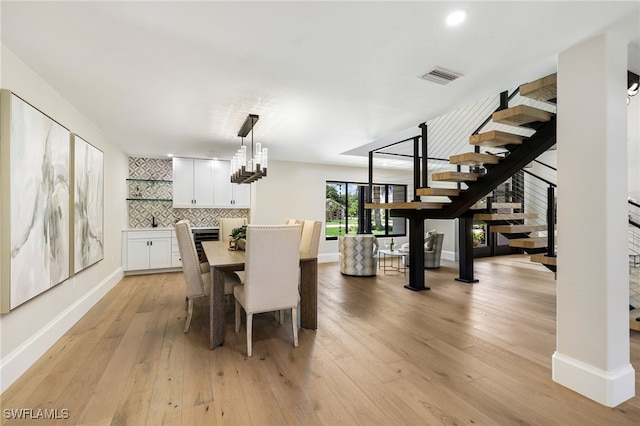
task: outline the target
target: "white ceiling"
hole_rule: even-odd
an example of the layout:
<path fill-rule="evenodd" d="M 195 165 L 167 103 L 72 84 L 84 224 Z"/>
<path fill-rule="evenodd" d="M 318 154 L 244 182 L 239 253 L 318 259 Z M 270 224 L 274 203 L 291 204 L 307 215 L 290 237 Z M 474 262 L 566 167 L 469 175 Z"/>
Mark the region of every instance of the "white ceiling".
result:
<path fill-rule="evenodd" d="M 271 159 L 342 164 L 366 164 L 366 158 L 340 154 L 366 144 L 390 140 L 404 130 L 460 106 L 555 71 L 557 53 L 586 38 L 609 30 L 630 41 L 629 68 L 640 74 L 640 2 L 476 2 L 250 2 L 23 2 L 1 1 L 1 42 L 34 70 L 129 155 L 159 157 L 173 155 L 229 158 L 241 143 L 236 133 L 249 112 L 261 115 L 255 129 L 255 140 L 268 147 Z M 417 78 L 437 65 L 465 75 L 443 87 Z M 459 7 L 467 11 L 467 21 L 451 29 L 444 22 L 447 14 Z"/>

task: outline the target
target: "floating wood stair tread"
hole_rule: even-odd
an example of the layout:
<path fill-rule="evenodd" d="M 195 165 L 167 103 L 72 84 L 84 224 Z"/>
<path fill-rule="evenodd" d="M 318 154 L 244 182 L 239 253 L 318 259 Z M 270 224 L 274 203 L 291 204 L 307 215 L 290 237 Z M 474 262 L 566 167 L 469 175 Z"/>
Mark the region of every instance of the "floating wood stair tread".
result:
<path fill-rule="evenodd" d="M 506 214 L 500 213 L 488 213 L 486 214 L 482 213 L 473 215 L 475 220 L 491 221 L 510 220 L 514 220 L 533 219 L 539 216 L 535 213 L 510 213 Z"/>
<path fill-rule="evenodd" d="M 493 202 L 492 205 L 492 209 L 518 209 L 522 208 L 522 203 L 516 203 L 518 202 L 513 203 L 499 202 Z M 480 202 L 475 204 L 470 208 L 475 210 L 480 209 L 486 209 L 487 207 L 487 203 L 485 202 Z"/>
<path fill-rule="evenodd" d="M 512 233 L 525 233 L 530 232 L 543 231 L 547 230 L 547 225 L 497 225 L 490 227 L 491 232 L 495 232 L 507 234 Z"/>
<path fill-rule="evenodd" d="M 428 188 L 417 188 L 417 196 L 458 196 L 460 191 L 459 189 L 453 188 L 435 188 L 432 187 Z"/>
<path fill-rule="evenodd" d="M 513 239 L 509 240 L 509 247 L 528 248 L 542 248 L 547 246 L 547 237 L 535 237 L 533 238 L 523 238 Z"/>
<path fill-rule="evenodd" d="M 553 266 L 557 266 L 557 257 L 550 257 L 544 254 L 535 254 L 530 257 L 531 262 L 540 263 L 546 265 Z"/>
<path fill-rule="evenodd" d="M 399 209 L 412 210 L 435 209 L 441 209 L 443 204 L 442 203 L 424 202 L 393 202 L 391 203 L 366 203 L 365 206 L 366 209 Z"/>
<path fill-rule="evenodd" d="M 474 166 L 480 166 L 484 164 L 496 164 L 500 161 L 500 157 L 494 155 L 472 152 L 450 156 L 449 162 L 452 164 Z"/>
<path fill-rule="evenodd" d="M 534 122 L 546 122 L 551 120 L 551 113 L 537 108 L 526 105 L 518 105 L 504 110 L 498 111 L 493 114 L 493 122 L 517 126 Z"/>
<path fill-rule="evenodd" d="M 640 331 L 640 321 L 638 321 L 638 318 L 640 318 L 640 309 L 636 309 L 629 311 L 629 321 L 630 329 L 637 330 L 635 331 Z"/>
<path fill-rule="evenodd" d="M 526 84 L 520 85 L 520 95 L 530 98 L 542 101 L 546 101 L 557 98 L 557 74 L 555 73 L 550 75 Z"/>
<path fill-rule="evenodd" d="M 470 136 L 469 143 L 473 145 L 488 147 L 501 147 L 507 145 L 523 144 L 523 137 L 518 135 L 496 130 L 491 131 Z"/>
<path fill-rule="evenodd" d="M 457 182 L 472 181 L 476 181 L 480 174 L 475 173 L 461 172 L 448 171 L 446 172 L 434 173 L 431 177 L 433 181 L 442 181 Z"/>

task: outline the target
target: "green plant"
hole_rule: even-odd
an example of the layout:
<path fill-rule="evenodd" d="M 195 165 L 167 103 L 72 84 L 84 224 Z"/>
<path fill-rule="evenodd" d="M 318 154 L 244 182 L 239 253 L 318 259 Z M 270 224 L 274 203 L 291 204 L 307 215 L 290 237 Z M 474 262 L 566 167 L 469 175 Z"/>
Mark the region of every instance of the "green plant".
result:
<path fill-rule="evenodd" d="M 230 236 L 236 241 L 240 239 L 246 239 L 246 229 L 247 229 L 246 225 L 244 226 L 232 229 Z"/>

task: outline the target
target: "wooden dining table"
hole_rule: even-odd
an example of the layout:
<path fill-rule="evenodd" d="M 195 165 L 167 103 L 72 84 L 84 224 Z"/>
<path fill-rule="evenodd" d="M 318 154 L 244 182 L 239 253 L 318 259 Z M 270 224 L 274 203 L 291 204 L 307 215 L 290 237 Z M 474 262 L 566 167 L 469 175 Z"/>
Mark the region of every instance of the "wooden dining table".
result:
<path fill-rule="evenodd" d="M 210 327 L 210 350 L 224 344 L 225 325 L 224 318 L 224 286 L 225 272 L 243 271 L 245 267 L 245 251 L 239 250 L 229 250 L 228 242 L 222 241 L 202 241 L 203 252 L 210 267 L 210 313 L 209 317 Z M 301 252 L 300 257 L 300 324 L 302 328 L 317 329 L 317 257 Z"/>

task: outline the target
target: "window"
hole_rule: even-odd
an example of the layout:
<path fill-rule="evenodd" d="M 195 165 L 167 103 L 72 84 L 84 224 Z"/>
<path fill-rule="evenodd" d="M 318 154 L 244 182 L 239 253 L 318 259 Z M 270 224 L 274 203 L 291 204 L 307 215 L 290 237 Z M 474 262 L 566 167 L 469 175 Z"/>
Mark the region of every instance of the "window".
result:
<path fill-rule="evenodd" d="M 357 234 L 359 229 L 359 222 L 364 219 L 364 206 L 360 207 L 360 200 L 365 200 L 369 184 L 349 182 L 327 181 L 326 186 L 326 201 L 325 234 L 327 240 L 337 239 L 338 235 Z M 406 220 L 402 218 L 393 218 L 388 215 L 388 209 L 377 209 L 371 211 L 371 232 L 378 236 L 406 236 Z M 377 203 L 402 202 L 406 201 L 407 191 L 407 185 L 383 184 L 373 184 L 372 202 Z"/>

